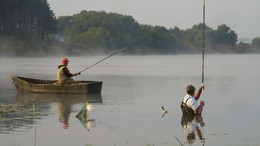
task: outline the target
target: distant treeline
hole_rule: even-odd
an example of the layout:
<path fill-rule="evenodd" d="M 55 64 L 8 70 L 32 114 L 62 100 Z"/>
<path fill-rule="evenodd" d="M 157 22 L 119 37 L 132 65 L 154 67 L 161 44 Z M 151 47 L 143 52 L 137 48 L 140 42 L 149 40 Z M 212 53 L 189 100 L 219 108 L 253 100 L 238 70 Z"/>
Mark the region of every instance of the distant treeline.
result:
<path fill-rule="evenodd" d="M 0 33 L 1 35 L 10 36 L 16 36 L 22 38 L 36 38 L 44 40 L 44 39 L 48 39 L 49 35 L 55 33 L 56 33 L 56 19 L 54 14 L 50 8 L 48 3 L 47 0 L 0 0 Z"/>
<path fill-rule="evenodd" d="M 58 18 L 57 21 L 58 35 L 68 43 L 81 45 L 89 49 L 99 52 L 109 52 L 112 50 L 117 50 L 154 33 L 158 33 L 157 34 L 141 43 L 136 45 L 131 49 L 128 50 L 124 53 L 137 54 L 167 54 L 190 53 L 197 53 L 201 51 L 202 45 L 202 37 L 203 25 L 202 23 L 195 25 L 189 29 L 183 30 L 177 27 L 168 29 L 162 26 L 140 25 L 133 17 L 114 13 L 107 13 L 103 11 L 98 12 L 96 11 L 82 11 L 81 13 L 70 16 L 63 16 Z M 238 41 L 237 34 L 231 28 L 224 24 L 218 26 L 216 30 L 215 30 L 205 25 L 206 35 L 206 39 L 205 44 L 209 52 L 218 53 L 230 53 L 241 52 L 239 53 L 250 51 L 248 50 L 253 48 L 247 44 L 240 42 L 238 46 L 237 41 Z"/>
<path fill-rule="evenodd" d="M 193 27 L 185 30 L 176 27 L 168 29 L 164 27 L 140 24 L 131 16 L 114 13 L 107 13 L 103 11 L 82 11 L 78 14 L 70 16 L 62 16 L 56 19 L 54 13 L 50 8 L 47 0 L 0 0 L 0 54 L 29 55 L 46 55 L 50 54 L 54 55 L 53 52 L 60 54 L 67 54 L 80 55 L 84 53 L 88 54 L 103 53 L 110 53 L 125 47 L 152 34 L 156 34 L 150 38 L 135 45 L 123 52 L 125 54 L 169 54 L 192 53 L 200 53 L 202 46 L 202 37 L 203 25 L 202 23 L 194 25 Z M 205 44 L 207 53 L 235 53 L 260 52 L 260 37 L 253 40 L 252 44 L 246 44 L 242 42 L 237 42 L 238 38 L 236 32 L 226 25 L 222 24 L 215 29 L 205 26 L 206 37 Z"/>

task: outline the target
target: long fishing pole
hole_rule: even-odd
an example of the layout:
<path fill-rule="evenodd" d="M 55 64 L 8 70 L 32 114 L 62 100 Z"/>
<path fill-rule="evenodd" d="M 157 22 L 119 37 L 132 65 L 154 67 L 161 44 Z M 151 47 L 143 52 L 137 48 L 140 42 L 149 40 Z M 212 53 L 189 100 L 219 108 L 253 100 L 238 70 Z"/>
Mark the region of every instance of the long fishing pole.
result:
<path fill-rule="evenodd" d="M 204 84 L 204 61 L 205 47 L 205 0 L 203 0 L 203 35 L 202 50 L 202 84 Z"/>
<path fill-rule="evenodd" d="M 129 48 L 130 48 L 135 45 L 145 40 L 146 40 L 156 34 L 160 32 L 155 32 L 157 33 L 154 33 L 139 40 L 133 43 L 122 49 L 115 52 L 108 56 L 93 64 L 84 69 L 77 73 L 81 73 L 86 70 L 96 65 L 109 58 Z"/>
<path fill-rule="evenodd" d="M 205 47 L 205 0 L 203 0 L 203 35 L 202 50 L 202 84 L 204 84 L 204 61 Z M 204 131 L 204 125 L 202 128 L 202 136 L 203 140 L 202 142 L 202 146 L 204 146 L 205 142 Z M 203 95 L 204 97 L 204 93 L 203 91 Z"/>

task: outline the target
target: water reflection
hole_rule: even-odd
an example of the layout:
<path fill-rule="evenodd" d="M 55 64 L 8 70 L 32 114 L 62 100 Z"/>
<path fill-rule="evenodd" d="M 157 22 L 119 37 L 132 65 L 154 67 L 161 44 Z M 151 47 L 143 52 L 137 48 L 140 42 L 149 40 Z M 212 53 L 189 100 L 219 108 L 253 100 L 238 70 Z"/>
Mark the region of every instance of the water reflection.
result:
<path fill-rule="evenodd" d="M 58 98 L 57 103 L 56 101 L 57 105 L 57 109 L 59 118 L 59 123 L 60 121 L 63 125 L 63 128 L 66 129 L 69 127 L 69 116 L 71 112 L 71 106 L 75 103 L 73 103 L 68 100 L 65 99 L 67 98 Z"/>
<path fill-rule="evenodd" d="M 86 130 L 87 128 L 87 132 L 88 130 L 89 132 L 92 127 L 96 127 L 95 119 L 88 119 L 88 113 L 90 110 L 90 106 L 89 102 L 86 102 L 80 111 L 75 116 L 81 123 Z"/>
<path fill-rule="evenodd" d="M 102 103 L 102 98 L 101 94 L 45 94 L 41 93 L 21 92 L 17 92 L 16 96 L 14 97 L 13 104 L 4 106 L 10 108 L 0 114 L 1 118 L 0 119 L 0 129 L 1 127 L 0 133 L 9 133 L 14 132 L 18 129 L 22 128 L 29 129 L 33 128 L 35 121 L 42 119 L 43 116 L 47 116 L 51 113 L 50 110 L 52 106 L 52 102 L 57 104 L 57 108 L 59 119 L 63 126 L 64 129 L 69 127 L 69 117 L 72 111 L 72 106 L 76 104 L 83 103 L 87 101 L 90 103 Z M 34 113 L 33 107 L 33 103 L 35 104 L 35 108 L 36 112 Z M 88 121 L 94 123 L 93 120 Z M 34 102 L 31 100 L 35 98 Z M 86 123 L 88 120 L 86 118 Z M 7 111 L 10 109 L 10 112 Z"/>
<path fill-rule="evenodd" d="M 91 103 L 102 103 L 102 98 L 101 94 L 64 94 L 46 93 L 41 93 L 25 92 L 21 92 L 21 91 L 16 93 L 15 102 L 18 104 L 26 104 L 31 102 L 31 98 L 33 97 L 35 98 L 37 103 L 39 104 L 44 103 L 56 102 L 60 102 L 62 103 L 64 102 L 69 103 L 72 105 L 79 103 L 83 103 L 86 101 L 90 102 Z"/>
<path fill-rule="evenodd" d="M 43 106 L 38 109 L 38 112 L 35 112 L 34 109 L 34 104 L 32 100 L 28 98 L 28 103 L 26 104 L 22 103 L 16 104 L 1 104 L 0 109 L 0 133 L 4 133 L 7 134 L 17 132 L 22 132 L 26 130 L 26 129 L 30 129 L 33 128 L 33 124 L 35 120 L 36 119 L 40 119 L 44 116 L 47 116 L 47 112 L 43 112 L 49 109 L 49 106 Z"/>
<path fill-rule="evenodd" d="M 182 115 L 181 124 L 184 131 L 187 135 L 186 139 L 187 139 L 187 144 L 192 145 L 195 141 L 196 134 L 200 142 L 201 142 L 203 146 L 205 142 L 205 137 L 203 137 L 203 135 L 202 131 L 205 124 L 203 120 L 202 116 L 196 115 Z"/>

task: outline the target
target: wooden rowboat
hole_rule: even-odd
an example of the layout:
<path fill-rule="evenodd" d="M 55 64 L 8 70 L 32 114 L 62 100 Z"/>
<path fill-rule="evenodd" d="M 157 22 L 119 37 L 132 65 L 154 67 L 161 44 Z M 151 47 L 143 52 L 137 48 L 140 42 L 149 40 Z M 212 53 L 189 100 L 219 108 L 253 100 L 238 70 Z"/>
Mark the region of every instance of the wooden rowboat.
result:
<path fill-rule="evenodd" d="M 23 77 L 16 76 L 12 76 L 13 83 L 14 83 L 17 89 L 17 90 L 21 90 L 34 92 L 41 93 L 101 93 L 102 85 L 102 81 L 75 81 L 75 83 L 71 84 L 67 84 L 61 85 L 57 84 L 57 80 L 47 80 L 35 79 Z"/>

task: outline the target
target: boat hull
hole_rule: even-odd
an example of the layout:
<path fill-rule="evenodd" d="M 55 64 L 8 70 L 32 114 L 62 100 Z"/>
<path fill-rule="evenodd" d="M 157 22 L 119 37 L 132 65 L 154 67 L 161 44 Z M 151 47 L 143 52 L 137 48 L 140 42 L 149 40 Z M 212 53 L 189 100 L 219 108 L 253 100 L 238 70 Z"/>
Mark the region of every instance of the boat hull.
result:
<path fill-rule="evenodd" d="M 17 90 L 21 90 L 34 92 L 39 93 L 101 93 L 102 85 L 102 81 L 75 81 L 75 83 L 71 84 L 58 85 L 56 80 L 44 80 L 28 78 L 16 76 L 12 76 L 13 83 L 14 83 L 17 89 Z"/>

